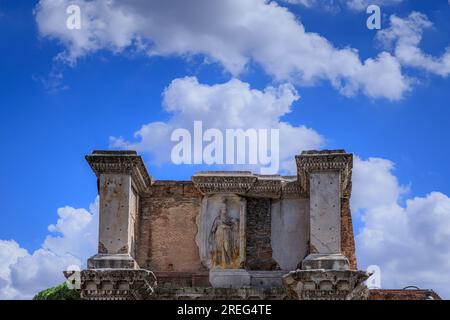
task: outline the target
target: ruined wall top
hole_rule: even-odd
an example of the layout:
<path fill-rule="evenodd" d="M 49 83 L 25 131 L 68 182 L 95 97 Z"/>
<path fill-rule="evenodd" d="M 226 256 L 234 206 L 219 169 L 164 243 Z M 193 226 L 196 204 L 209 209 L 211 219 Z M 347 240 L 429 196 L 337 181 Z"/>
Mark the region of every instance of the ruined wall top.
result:
<path fill-rule="evenodd" d="M 316 150 L 304 151 L 295 157 L 297 166 L 297 176 L 266 175 L 254 174 L 248 171 L 202 171 L 195 174 L 192 178 L 194 184 L 202 194 L 231 193 L 249 196 L 276 198 L 294 197 L 299 198 L 307 198 L 309 194 L 309 176 L 310 172 L 329 171 L 339 171 L 341 183 L 341 196 L 349 199 L 351 192 L 351 176 L 353 161 L 353 156 L 342 149 L 336 150 Z M 147 192 L 155 181 L 149 174 L 141 157 L 134 151 L 112 151 L 94 150 L 86 159 L 97 176 L 104 173 L 120 173 L 132 175 L 133 179 L 139 192 Z"/>

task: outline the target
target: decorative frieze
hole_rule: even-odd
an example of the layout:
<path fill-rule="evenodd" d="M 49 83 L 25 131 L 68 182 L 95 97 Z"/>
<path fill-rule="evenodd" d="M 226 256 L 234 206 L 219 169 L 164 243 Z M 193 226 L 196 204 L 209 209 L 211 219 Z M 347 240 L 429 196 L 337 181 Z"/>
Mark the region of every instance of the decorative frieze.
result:
<path fill-rule="evenodd" d="M 278 198 L 281 196 L 282 182 L 282 177 L 278 175 L 256 175 L 257 179 L 250 189 L 247 195 L 253 197 L 257 198 L 261 197 L 270 198 Z"/>
<path fill-rule="evenodd" d="M 306 198 L 306 196 L 304 192 L 302 194 L 302 189 L 301 189 L 297 179 L 297 177 L 289 177 L 289 179 L 283 180 L 281 186 L 282 186 L 281 193 L 281 198 Z"/>
<path fill-rule="evenodd" d="M 256 181 L 257 177 L 250 172 L 244 171 L 236 171 L 224 172 L 218 171 L 210 172 L 209 171 L 196 173 L 192 178 L 192 180 L 199 190 L 204 194 L 226 193 L 243 194 L 247 193 L 248 191 Z"/>
<path fill-rule="evenodd" d="M 283 197 L 294 198 L 302 197 L 301 190 L 297 182 L 297 176 L 263 175 L 253 174 L 247 171 L 233 171 L 229 172 L 215 171 L 209 172 L 199 172 L 192 177 L 195 186 L 205 195 L 212 194 L 236 194 L 249 197 L 278 199 Z"/>

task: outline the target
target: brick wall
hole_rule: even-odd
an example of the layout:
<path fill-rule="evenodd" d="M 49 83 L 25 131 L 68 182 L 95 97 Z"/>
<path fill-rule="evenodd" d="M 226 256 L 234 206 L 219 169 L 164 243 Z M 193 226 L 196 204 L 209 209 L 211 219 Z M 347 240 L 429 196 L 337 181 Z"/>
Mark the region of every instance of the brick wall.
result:
<path fill-rule="evenodd" d="M 183 272 L 195 272 L 205 270 L 201 264 L 195 238 L 197 231 L 196 218 L 200 209 L 201 195 L 190 181 L 158 181 L 151 187 L 151 193 L 140 198 L 139 228 L 137 238 L 137 261 L 140 266 L 156 272 L 164 271 Z"/>
<path fill-rule="evenodd" d="M 252 270 L 273 270 L 277 268 L 277 263 L 272 259 L 271 236 L 271 214 L 270 210 L 271 206 L 271 200 L 263 198 L 247 198 L 247 222 L 246 231 L 247 235 L 246 260 L 247 269 Z"/>
<path fill-rule="evenodd" d="M 357 264 L 355 252 L 355 246 L 353 228 L 349 198 L 341 198 L 341 248 L 342 252 L 348 259 L 350 264 L 350 268 L 354 270 L 358 269 L 357 268 Z"/>
<path fill-rule="evenodd" d="M 201 206 L 201 194 L 190 181 L 157 181 L 151 188 L 150 193 L 140 197 L 136 239 L 136 260 L 141 267 L 157 272 L 202 272 L 206 270 L 200 261 L 198 249 L 195 239 L 197 232 L 196 218 Z M 247 247 L 246 252 L 247 268 L 251 270 L 275 270 L 278 266 L 272 257 L 271 238 L 271 228 L 270 199 L 258 198 L 247 198 Z M 357 269 L 354 238 L 349 199 L 343 198 L 341 202 L 341 244 L 342 252 L 349 260 L 351 269 Z"/>

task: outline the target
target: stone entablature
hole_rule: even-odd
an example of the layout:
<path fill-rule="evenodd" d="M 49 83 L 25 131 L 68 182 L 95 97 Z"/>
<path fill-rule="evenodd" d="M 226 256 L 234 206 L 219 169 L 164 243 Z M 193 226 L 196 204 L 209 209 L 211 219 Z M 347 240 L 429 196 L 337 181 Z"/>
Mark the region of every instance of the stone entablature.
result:
<path fill-rule="evenodd" d="M 86 159 L 99 179 L 102 174 L 125 174 L 131 176 L 138 192 L 143 192 L 148 191 L 153 181 L 152 177 L 149 175 L 142 158 L 138 155 L 136 151 L 104 151 L 94 150 L 91 154 L 86 156 Z"/>
<path fill-rule="evenodd" d="M 335 271 L 350 282 L 347 298 L 351 296 L 354 273 L 344 273 L 356 267 L 351 219 L 348 203 L 351 183 L 352 155 L 340 150 L 304 152 L 296 158 L 298 169 L 297 176 L 260 175 L 245 171 L 209 171 L 196 173 L 190 181 L 154 181 L 148 173 L 140 156 L 135 151 L 96 151 L 85 157 L 97 176 L 100 199 L 99 253 L 89 259 L 89 269 L 84 274 L 85 290 L 97 275 L 100 280 L 122 274 L 126 283 L 142 283 L 151 291 L 141 278 L 147 269 L 162 277 L 165 288 L 178 297 L 190 292 L 198 299 L 197 293 L 203 292 L 205 298 L 226 289 L 230 290 L 227 295 L 245 295 L 250 292 L 262 292 L 271 289 L 278 294 L 277 298 L 288 297 L 282 287 L 282 276 L 296 269 L 295 282 L 311 274 L 319 274 L 310 272 L 324 267 L 326 272 Z M 108 285 L 97 285 L 97 290 L 83 291 L 86 298 L 94 299 L 109 295 L 114 298 L 131 297 L 128 289 L 110 292 L 108 281 L 97 280 Z M 312 292 L 296 296 L 303 298 L 314 298 Z M 170 294 L 159 290 L 162 296 Z M 116 287 L 124 284 L 117 280 Z M 243 291 L 242 287 L 249 287 L 249 291 Z M 292 290 L 286 283 L 285 289 Z M 261 298 L 271 297 L 263 294 Z"/>
<path fill-rule="evenodd" d="M 197 173 L 191 178 L 198 189 L 204 194 L 221 194 L 232 193 L 244 196 L 251 197 L 268 198 L 277 199 L 285 197 L 306 197 L 305 193 L 302 194 L 297 182 L 297 176 L 266 175 L 254 174 L 248 171 L 206 171 Z"/>

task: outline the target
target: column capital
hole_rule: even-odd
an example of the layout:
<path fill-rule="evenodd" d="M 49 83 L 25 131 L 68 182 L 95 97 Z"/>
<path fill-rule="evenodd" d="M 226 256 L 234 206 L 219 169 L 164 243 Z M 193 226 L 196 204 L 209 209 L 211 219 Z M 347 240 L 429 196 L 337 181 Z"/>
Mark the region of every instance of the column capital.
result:
<path fill-rule="evenodd" d="M 101 174 L 126 174 L 131 176 L 136 187 L 139 192 L 144 192 L 148 190 L 153 181 L 152 177 L 149 174 L 141 157 L 137 153 L 136 151 L 116 151 L 94 150 L 93 152 L 85 157 L 87 161 L 99 179 Z"/>
<path fill-rule="evenodd" d="M 341 197 L 346 198 L 351 196 L 351 178 L 353 163 L 353 155 L 345 152 L 346 151 L 341 149 L 339 150 L 320 150 L 304 151 L 295 157 L 297 166 L 298 179 L 302 193 L 309 194 L 309 174 L 315 172 L 340 172 L 340 187 Z"/>

